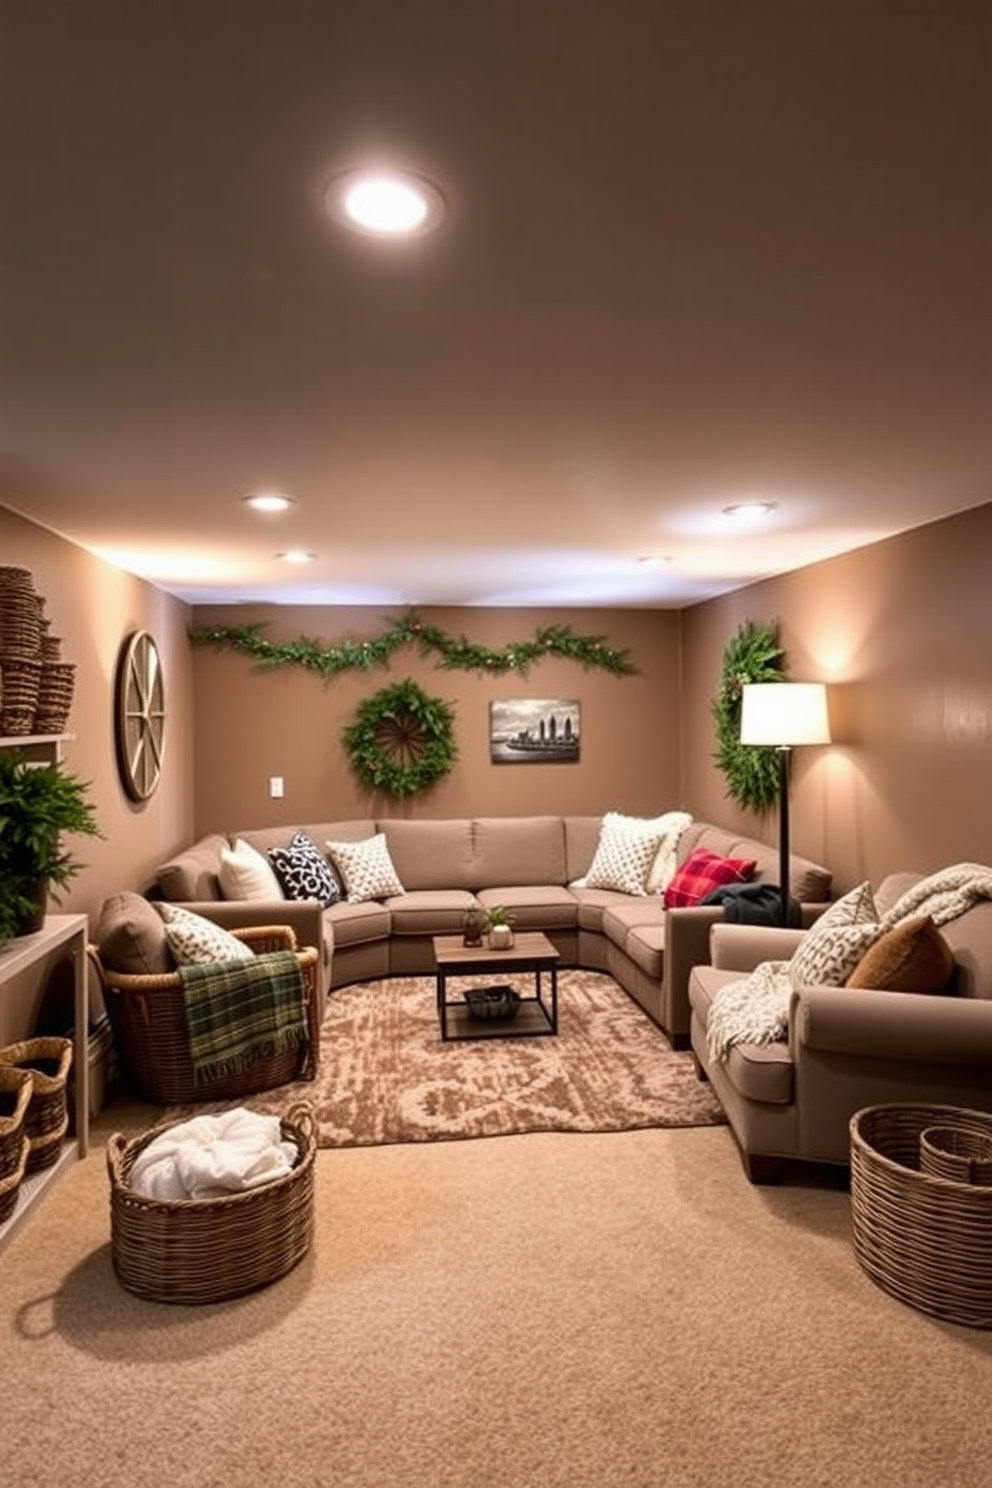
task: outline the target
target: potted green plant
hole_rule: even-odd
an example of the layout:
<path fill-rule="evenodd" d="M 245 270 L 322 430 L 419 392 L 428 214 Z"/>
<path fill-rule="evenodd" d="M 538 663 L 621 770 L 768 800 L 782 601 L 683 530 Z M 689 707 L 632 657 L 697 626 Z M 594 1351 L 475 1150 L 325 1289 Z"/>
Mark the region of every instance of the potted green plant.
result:
<path fill-rule="evenodd" d="M 56 763 L 35 764 L 18 750 L 0 754 L 0 940 L 34 932 L 43 925 L 49 895 L 57 899 L 84 865 L 62 843 L 63 834 L 100 836 L 92 804 L 88 798 L 89 785 Z"/>
<path fill-rule="evenodd" d="M 486 909 L 486 926 L 488 934 L 488 942 L 490 949 L 511 949 L 514 943 L 514 939 L 512 926 L 515 920 L 515 914 L 498 905 Z"/>

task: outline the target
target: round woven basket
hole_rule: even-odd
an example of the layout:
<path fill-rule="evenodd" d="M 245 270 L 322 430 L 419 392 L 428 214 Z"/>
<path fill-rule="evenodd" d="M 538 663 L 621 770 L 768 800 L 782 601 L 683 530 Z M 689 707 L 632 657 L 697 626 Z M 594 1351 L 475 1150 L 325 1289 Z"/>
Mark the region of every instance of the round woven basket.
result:
<path fill-rule="evenodd" d="M 920 1169 L 924 1173 L 958 1182 L 988 1185 L 992 1184 L 992 1135 L 955 1126 L 935 1126 L 926 1128 L 920 1135 Z"/>
<path fill-rule="evenodd" d="M 174 1122 L 129 1141 L 120 1134 L 111 1135 L 106 1151 L 111 1188 L 111 1256 L 115 1273 L 123 1288 L 150 1301 L 189 1305 L 223 1301 L 255 1291 L 282 1277 L 302 1259 L 312 1243 L 314 1213 L 315 1113 L 309 1102 L 295 1104 L 281 1121 L 282 1138 L 296 1143 L 298 1158 L 290 1173 L 256 1188 L 217 1199 L 170 1201 L 148 1199 L 130 1189 L 130 1174 L 138 1154 Z"/>
<path fill-rule="evenodd" d="M 0 1066 L 0 1180 L 9 1177 L 22 1162 L 22 1148 L 25 1136 L 25 1119 L 30 1102 L 32 1089 L 31 1075 L 27 1072 L 10 1067 Z"/>
<path fill-rule="evenodd" d="M 903 1302 L 948 1321 L 979 1328 L 992 1327 L 992 1186 L 934 1175 L 921 1169 L 921 1136 L 929 1130 L 955 1131 L 957 1143 L 969 1138 L 992 1139 L 992 1115 L 944 1105 L 887 1104 L 857 1111 L 850 1122 L 852 1235 L 856 1258 L 872 1280 Z"/>
<path fill-rule="evenodd" d="M 18 1201 L 20 1188 L 26 1169 L 30 1143 L 26 1136 L 22 1135 L 15 1169 L 0 1180 L 0 1223 L 6 1222 L 14 1212 Z"/>
<path fill-rule="evenodd" d="M 31 1082 L 31 1096 L 25 1119 L 25 1130 L 32 1142 L 32 1171 L 35 1165 L 34 1152 L 37 1145 L 47 1158 L 51 1144 L 44 1139 L 57 1137 L 59 1142 L 67 1130 L 67 1084 L 73 1056 L 72 1040 L 56 1037 L 40 1037 L 3 1046 L 0 1050 L 0 1066 L 27 1072 Z"/>

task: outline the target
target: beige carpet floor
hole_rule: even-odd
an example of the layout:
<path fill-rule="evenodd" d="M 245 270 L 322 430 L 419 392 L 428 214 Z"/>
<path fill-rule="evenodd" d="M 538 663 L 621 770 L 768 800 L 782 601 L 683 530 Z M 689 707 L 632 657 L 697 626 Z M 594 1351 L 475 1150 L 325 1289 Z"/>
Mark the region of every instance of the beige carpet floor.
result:
<path fill-rule="evenodd" d="M 0 1478 L 15 1488 L 396 1488 L 987 1488 L 992 1460 L 992 1335 L 937 1322 L 882 1293 L 858 1268 L 849 1240 L 849 1198 L 842 1187 L 811 1176 L 768 1191 L 747 1185 L 728 1128 L 719 1127 L 584 1135 L 555 1134 L 325 1150 L 317 1153 L 316 1234 L 310 1254 L 289 1277 L 236 1303 L 188 1309 L 140 1301 L 119 1289 L 111 1270 L 106 1170 L 99 1149 L 70 1169 L 0 1258 Z M 104 1113 L 97 1132 L 147 1123 L 146 1111 Z"/>
<path fill-rule="evenodd" d="M 281 1113 L 301 1098 L 315 1103 L 320 1147 L 435 1141 L 548 1131 L 590 1132 L 719 1124 L 725 1119 L 710 1086 L 697 1079 L 689 1053 L 672 1051 L 665 1037 L 629 996 L 607 975 L 569 970 L 559 975 L 559 1032 L 553 1036 L 441 1040 L 432 977 L 396 978 L 344 988 L 331 994 L 322 1030 L 320 1072 L 315 1082 L 299 1082 L 242 1102 L 253 1109 Z M 224 1107 L 215 1105 L 173 1107 L 160 1113 L 163 1120 Z"/>

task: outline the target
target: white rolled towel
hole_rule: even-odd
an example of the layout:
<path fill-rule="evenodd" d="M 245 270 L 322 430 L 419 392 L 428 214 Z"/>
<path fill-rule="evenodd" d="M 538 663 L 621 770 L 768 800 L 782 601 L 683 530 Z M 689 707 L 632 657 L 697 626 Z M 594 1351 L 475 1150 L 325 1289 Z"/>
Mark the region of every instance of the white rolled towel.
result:
<path fill-rule="evenodd" d="M 176 1200 L 214 1198 L 256 1187 L 290 1173 L 298 1154 L 294 1143 L 282 1139 L 280 1119 L 240 1107 L 217 1115 L 204 1115 L 173 1125 L 151 1141 L 137 1156 L 130 1171 L 130 1187 L 138 1194 L 155 1200 Z"/>

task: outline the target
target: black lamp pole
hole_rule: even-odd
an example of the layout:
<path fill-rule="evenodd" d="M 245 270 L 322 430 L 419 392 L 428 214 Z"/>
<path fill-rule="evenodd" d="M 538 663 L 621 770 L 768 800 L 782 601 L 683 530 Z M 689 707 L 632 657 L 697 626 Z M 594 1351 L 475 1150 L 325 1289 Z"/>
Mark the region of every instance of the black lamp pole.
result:
<path fill-rule="evenodd" d="M 777 746 L 779 766 L 779 868 L 780 924 L 784 927 L 788 926 L 790 886 L 789 770 L 791 747 L 787 745 Z"/>

